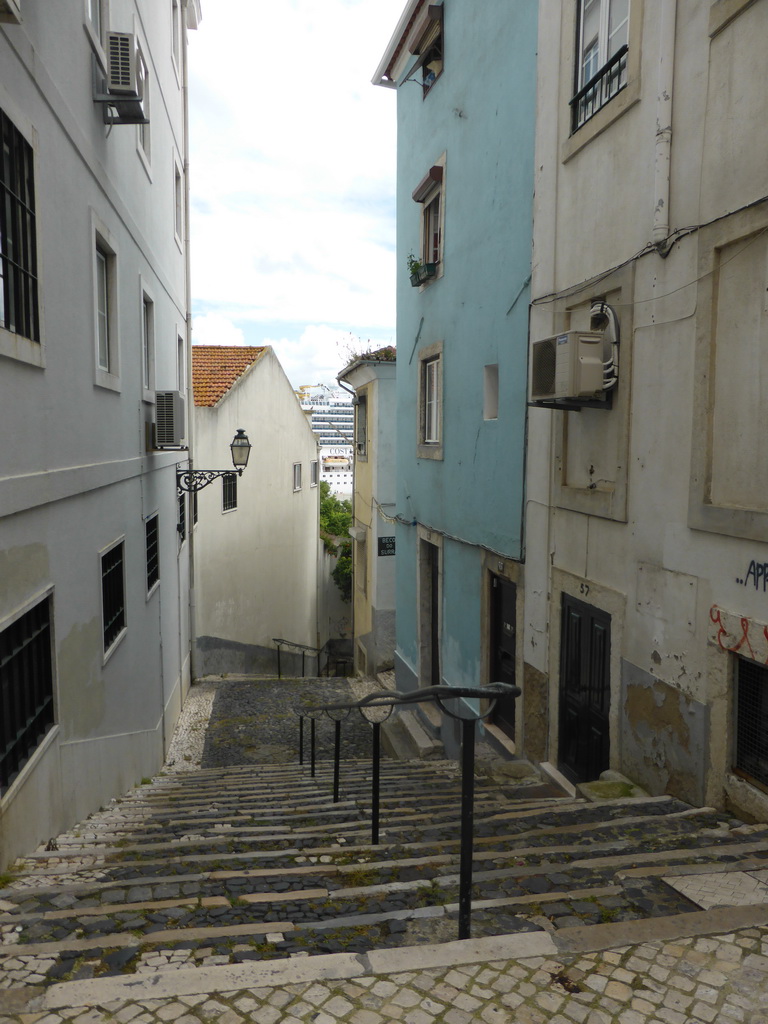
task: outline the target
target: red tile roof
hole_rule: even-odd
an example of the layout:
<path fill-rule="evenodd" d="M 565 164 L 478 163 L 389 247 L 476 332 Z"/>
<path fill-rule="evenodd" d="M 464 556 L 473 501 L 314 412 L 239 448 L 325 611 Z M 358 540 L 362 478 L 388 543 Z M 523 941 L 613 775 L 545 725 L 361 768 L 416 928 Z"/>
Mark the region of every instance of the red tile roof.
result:
<path fill-rule="evenodd" d="M 267 347 L 243 346 L 192 345 L 192 367 L 194 403 L 198 407 L 211 407 L 218 403 L 250 366 L 258 360 L 266 350 Z"/>

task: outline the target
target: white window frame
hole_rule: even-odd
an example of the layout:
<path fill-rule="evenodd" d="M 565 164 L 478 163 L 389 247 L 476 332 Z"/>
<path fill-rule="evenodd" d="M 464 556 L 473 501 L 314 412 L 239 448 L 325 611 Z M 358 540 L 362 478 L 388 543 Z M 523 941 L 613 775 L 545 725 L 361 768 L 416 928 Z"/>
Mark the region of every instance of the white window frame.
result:
<path fill-rule="evenodd" d="M 145 116 L 150 120 L 151 98 L 151 80 L 148 64 L 144 56 L 142 48 L 138 46 L 136 55 L 137 75 L 142 101 L 142 106 Z M 147 173 L 151 176 L 151 123 L 140 123 L 136 125 L 137 131 L 137 150 Z"/>
<path fill-rule="evenodd" d="M 223 514 L 235 511 L 238 507 L 238 482 L 239 476 L 237 472 L 233 471 L 232 473 L 228 473 L 222 477 L 222 512 Z M 229 502 L 228 499 L 228 491 L 229 493 Z"/>
<path fill-rule="evenodd" d="M 171 9 L 171 56 L 173 65 L 177 76 L 177 80 L 181 83 L 181 39 L 182 27 L 181 4 L 180 0 L 172 0 Z"/>
<path fill-rule="evenodd" d="M 318 460 L 310 460 L 310 486 L 314 487 L 318 486 L 319 478 L 319 465 Z"/>
<path fill-rule="evenodd" d="M 103 224 L 96 222 L 94 217 L 93 236 L 93 305 L 95 384 L 116 391 L 120 391 L 120 361 L 119 340 L 117 252 L 109 232 Z"/>
<path fill-rule="evenodd" d="M 443 342 L 438 342 L 421 350 L 419 354 L 418 385 L 418 433 L 417 456 L 435 459 L 443 459 Z"/>
<path fill-rule="evenodd" d="M 108 26 L 108 0 L 83 0 L 83 24 L 93 49 L 99 61 L 102 71 L 106 72 L 107 60 L 104 43 Z"/>
<path fill-rule="evenodd" d="M 296 492 L 301 491 L 302 487 L 302 465 L 299 461 L 298 463 L 293 463 L 293 491 Z"/>
<path fill-rule="evenodd" d="M 155 403 L 155 364 L 156 342 L 155 317 L 155 305 L 154 298 L 140 278 L 140 294 L 141 298 L 140 311 L 140 319 L 142 346 L 141 353 L 141 376 L 143 401 Z"/>
<path fill-rule="evenodd" d="M 183 169 L 174 152 L 173 165 L 173 213 L 174 237 L 176 242 L 181 250 L 183 247 L 184 215 L 184 180 Z"/>

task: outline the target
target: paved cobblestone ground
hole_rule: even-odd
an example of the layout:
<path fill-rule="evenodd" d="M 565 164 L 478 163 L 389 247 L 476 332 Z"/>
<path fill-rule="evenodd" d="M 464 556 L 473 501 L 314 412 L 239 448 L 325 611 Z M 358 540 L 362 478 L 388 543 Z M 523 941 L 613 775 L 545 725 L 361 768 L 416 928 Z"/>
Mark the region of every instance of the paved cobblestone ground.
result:
<path fill-rule="evenodd" d="M 35 1011 L 33 1005 L 20 1012 L 0 1015 L 0 1024 L 94 1024 L 110 1021 L 130 1024 L 338 1024 L 602 1024 L 768 1024 L 768 929 L 746 929 L 732 934 L 652 943 L 564 957 L 496 961 L 388 974 L 371 974 L 340 981 L 318 979 L 302 983 L 152 999 L 147 992 L 128 1000 L 114 1000 L 97 1005 Z"/>

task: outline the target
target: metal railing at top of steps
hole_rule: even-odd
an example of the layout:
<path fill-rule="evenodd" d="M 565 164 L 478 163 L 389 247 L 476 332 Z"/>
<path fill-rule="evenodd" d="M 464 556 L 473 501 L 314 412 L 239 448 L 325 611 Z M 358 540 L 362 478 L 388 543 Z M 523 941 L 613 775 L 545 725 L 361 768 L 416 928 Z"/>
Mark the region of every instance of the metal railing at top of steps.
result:
<path fill-rule="evenodd" d="M 293 707 L 299 719 L 299 763 L 303 765 L 303 719 L 309 717 L 311 725 L 311 776 L 315 777 L 315 722 L 324 715 L 334 721 L 334 768 L 333 801 L 339 801 L 341 724 L 355 708 L 372 727 L 372 754 L 371 829 L 372 845 L 379 844 L 380 732 L 381 724 L 387 720 L 395 707 L 432 702 L 449 717 L 462 723 L 461 764 L 462 789 L 461 797 L 460 867 L 459 890 L 459 939 L 469 938 L 471 930 L 471 903 L 474 813 L 474 770 L 476 723 L 491 715 L 499 698 L 521 696 L 520 687 L 509 684 L 498 682 L 479 687 L 430 686 L 406 693 L 388 691 L 374 691 L 358 701 L 333 703 L 311 707 Z M 467 704 L 468 700 L 488 701 L 487 706 L 474 709 Z"/>
<path fill-rule="evenodd" d="M 272 638 L 272 643 L 276 645 L 277 657 L 277 671 L 278 679 L 282 679 L 281 651 L 283 646 L 292 648 L 301 652 L 301 678 L 305 677 L 306 657 L 308 652 L 316 658 L 316 675 L 321 676 L 320 663 L 321 654 L 326 653 L 326 674 L 331 661 L 331 656 L 328 643 L 319 648 L 282 638 Z M 336 669 L 341 665 L 351 667 L 351 658 L 335 657 Z"/>

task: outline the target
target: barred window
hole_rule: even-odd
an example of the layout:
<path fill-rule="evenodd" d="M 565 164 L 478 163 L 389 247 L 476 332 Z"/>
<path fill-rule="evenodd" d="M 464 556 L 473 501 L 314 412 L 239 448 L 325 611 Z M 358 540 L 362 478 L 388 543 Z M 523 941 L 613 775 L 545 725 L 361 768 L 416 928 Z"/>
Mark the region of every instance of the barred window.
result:
<path fill-rule="evenodd" d="M 54 721 L 53 681 L 51 627 L 51 600 L 47 597 L 0 632 L 0 795 L 5 791 L 34 751 Z"/>
<path fill-rule="evenodd" d="M 737 664 L 736 687 L 736 730 L 734 770 L 763 789 L 768 790 L 768 667 L 740 657 Z"/>
<path fill-rule="evenodd" d="M 222 511 L 226 512 L 237 508 L 238 501 L 237 498 L 237 485 L 238 475 L 235 473 L 228 473 L 222 479 L 222 485 L 223 489 L 222 498 Z"/>
<path fill-rule="evenodd" d="M 177 530 L 179 535 L 179 539 L 183 542 L 186 538 L 187 530 L 187 508 L 186 495 L 183 491 L 178 493 L 177 503 Z"/>
<path fill-rule="evenodd" d="M 124 580 L 124 546 L 122 541 L 109 550 L 102 558 L 102 602 L 103 624 L 103 643 L 105 652 L 113 645 L 126 627 L 126 620 Z"/>
<path fill-rule="evenodd" d="M 151 590 L 159 580 L 159 540 L 158 517 L 156 513 L 145 521 L 147 592 Z"/>
<path fill-rule="evenodd" d="M 33 151 L 29 144 L 4 113 L 0 109 L 0 327 L 36 342 L 40 341 L 39 328 L 36 230 Z"/>

